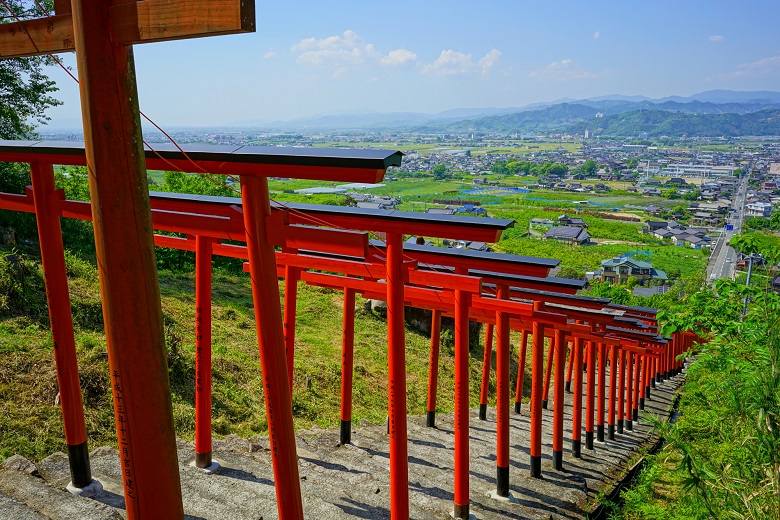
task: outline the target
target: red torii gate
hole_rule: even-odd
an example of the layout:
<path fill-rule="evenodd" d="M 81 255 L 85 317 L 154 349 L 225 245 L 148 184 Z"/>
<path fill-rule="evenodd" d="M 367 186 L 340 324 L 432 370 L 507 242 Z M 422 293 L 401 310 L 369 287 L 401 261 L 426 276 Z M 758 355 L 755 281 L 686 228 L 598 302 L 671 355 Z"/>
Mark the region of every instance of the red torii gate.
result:
<path fill-rule="evenodd" d="M 169 194 L 165 194 L 157 198 L 153 196 L 153 207 L 156 207 L 154 215 L 158 216 L 158 220 L 162 220 L 166 222 L 169 229 L 181 231 L 187 230 L 191 231 L 199 226 L 203 226 L 205 221 L 202 215 L 196 215 L 192 213 L 193 208 L 191 204 L 185 208 L 183 207 L 177 208 L 189 210 L 189 215 L 186 215 L 191 219 L 200 219 L 200 221 L 194 223 L 190 222 L 186 224 L 178 223 L 177 226 L 186 226 L 182 228 L 178 228 L 171 224 L 175 219 L 169 214 L 174 208 L 165 205 L 170 204 L 170 200 L 182 197 Z M 302 228 L 293 235 L 288 238 L 288 247 L 291 244 L 304 247 L 310 247 L 314 244 L 319 244 L 316 246 L 321 248 L 323 241 L 321 236 L 319 242 L 311 234 L 321 234 L 325 232 L 322 230 L 315 231 L 310 228 Z M 342 248 L 335 254 L 355 254 L 356 250 L 365 252 L 365 245 L 358 244 L 359 240 L 355 240 L 357 237 L 352 237 L 343 244 L 337 246 Z M 63 214 L 69 211 L 75 216 L 79 215 L 83 217 L 89 217 L 81 209 L 87 204 L 70 201 L 64 201 L 61 206 L 66 209 L 61 210 Z M 16 209 L 29 208 L 29 200 L 25 201 L 21 200 L 26 196 L 18 196 L 10 195 L 1 199 L 5 203 L 12 205 L 17 205 Z M 223 217 L 222 222 L 216 223 L 212 222 L 208 224 L 206 232 L 213 233 L 215 228 L 226 225 Z M 235 256 L 236 246 L 221 246 L 227 252 L 232 253 L 228 256 Z M 158 241 L 182 241 L 182 239 L 174 239 L 171 237 L 158 237 Z M 229 234 L 224 238 L 236 238 L 235 233 L 241 233 L 240 228 L 234 231 L 234 235 Z M 430 273 L 426 276 L 436 278 L 441 281 L 441 276 L 436 276 L 437 273 Z M 227 217 L 236 216 L 235 208 L 232 208 L 233 213 Z M 161 205 L 166 210 L 160 210 Z M 204 199 L 200 203 L 207 203 Z M 346 233 L 339 232 L 339 236 Z M 181 199 L 176 203 L 181 204 Z M 333 236 L 327 237 L 332 240 Z M 289 240 L 293 240 L 296 242 L 289 242 Z M 231 200 L 235 203 L 235 198 Z M 528 283 L 533 283 L 530 279 Z M 176 219 L 181 218 L 177 215 Z M 364 240 L 365 236 L 360 237 Z"/>
<path fill-rule="evenodd" d="M 282 518 L 300 518 L 302 514 L 286 365 L 284 356 L 273 344 L 284 345 L 281 322 L 276 281 L 272 239 L 267 230 L 274 226 L 268 204 L 265 213 L 254 201 L 259 189 L 260 200 L 267 200 L 267 191 L 263 191 L 266 175 L 277 175 L 315 177 L 348 180 L 375 181 L 389 164 L 400 164 L 400 153 L 385 153 L 384 158 L 374 152 L 357 152 L 355 157 L 341 150 L 333 157 L 317 158 L 313 153 L 302 159 L 296 157 L 297 148 L 287 155 L 275 148 L 276 155 L 267 154 L 265 161 L 253 157 L 252 150 L 240 149 L 232 159 L 227 154 L 202 161 L 200 165 L 179 158 L 181 167 L 229 171 L 231 163 L 243 172 L 244 198 L 242 218 L 252 273 L 254 295 L 272 449 L 279 511 Z M 0 204 L 5 210 L 28 211 L 36 209 L 35 193 L 39 193 L 50 211 L 48 220 L 42 218 L 38 225 L 47 225 L 44 240 L 54 237 L 60 239 L 42 243 L 42 247 L 54 249 L 42 253 L 43 258 L 62 257 L 60 226 L 53 227 L 59 216 L 90 218 L 89 204 L 62 200 L 61 192 L 54 191 L 52 164 L 85 164 L 84 149 L 78 146 L 54 146 L 31 142 L 2 142 L 0 146 L 0 160 L 11 162 L 30 162 L 34 187 L 41 180 L 41 189 L 34 188 L 33 196 L 9 194 L 0 195 Z M 176 517 L 181 509 L 180 488 L 169 481 L 155 488 L 156 481 L 169 478 L 165 471 L 143 471 L 125 479 L 128 517 L 170 511 L 163 516 Z M 114 395 L 121 449 L 126 443 L 128 462 L 131 453 L 142 453 L 150 461 L 159 461 L 172 456 L 175 464 L 175 450 L 167 451 L 154 435 L 123 437 L 130 419 L 121 414 L 131 406 L 140 413 L 147 404 L 142 397 L 131 398 L 129 391 Z M 57 358 L 62 388 L 74 390 L 69 399 L 63 395 L 63 417 L 70 424 L 76 422 L 73 411 L 81 408 L 72 354 L 67 354 L 67 345 L 63 344 L 63 355 Z M 219 222 L 193 214 L 185 224 L 177 220 L 182 216 L 163 210 L 149 212 L 164 222 L 163 229 L 184 232 L 205 228 L 209 231 L 231 222 L 230 217 Z M 63 264 L 50 263 L 44 267 L 48 278 L 59 276 L 62 283 L 48 286 L 51 309 L 69 308 Z M 77 483 L 91 482 L 85 444 L 76 437 L 76 445 L 68 441 L 77 473 L 83 477 Z M 159 381 L 147 381 L 158 376 L 139 358 L 125 368 L 135 385 L 147 383 L 152 389 Z M 68 334 L 58 332 L 73 325 L 58 319 L 59 313 L 52 311 L 52 323 L 57 339 Z M 139 500 L 140 489 L 155 489 L 154 500 Z M 172 161 L 158 157 L 148 162 L 166 168 Z M 79 434 L 79 427 L 66 427 L 67 432 Z M 152 424 L 153 415 L 145 415 L 143 423 Z M 173 483 L 178 484 L 177 468 Z M 170 394 L 166 397 L 170 413 Z M 273 312 L 274 300 L 279 312 Z M 268 266 L 257 273 L 260 265 Z M 51 275 L 58 267 L 60 274 Z M 55 296 L 50 292 L 59 288 Z M 162 445 L 164 453 L 157 453 Z"/>

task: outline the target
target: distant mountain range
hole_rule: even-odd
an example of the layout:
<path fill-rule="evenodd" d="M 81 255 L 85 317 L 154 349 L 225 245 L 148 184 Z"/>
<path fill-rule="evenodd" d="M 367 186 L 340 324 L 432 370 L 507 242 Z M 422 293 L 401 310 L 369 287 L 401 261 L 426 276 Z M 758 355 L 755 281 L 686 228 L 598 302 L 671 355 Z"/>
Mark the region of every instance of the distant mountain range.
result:
<path fill-rule="evenodd" d="M 372 131 L 387 130 L 428 133 L 526 134 L 573 133 L 583 134 L 586 129 L 593 135 L 633 137 L 646 132 L 649 136 L 664 135 L 678 137 L 683 135 L 702 136 L 780 135 L 780 118 L 776 117 L 780 105 L 780 92 L 712 90 L 685 97 L 671 96 L 657 99 L 617 94 L 576 100 L 569 98 L 517 107 L 458 108 L 437 113 L 354 111 L 349 113 L 327 114 L 285 121 L 242 120 L 220 125 L 221 129 L 258 129 L 274 131 Z M 59 128 L 80 128 L 80 120 L 69 126 L 60 121 L 40 129 L 42 133 Z"/>
<path fill-rule="evenodd" d="M 654 99 L 643 96 L 609 95 L 577 100 L 569 98 L 517 107 L 460 108 L 433 114 L 409 112 L 384 113 L 372 111 L 322 115 L 286 121 L 237 121 L 225 126 L 234 127 L 250 127 L 283 130 L 385 130 L 414 131 L 426 133 L 459 133 L 538 134 L 568 132 L 583 133 L 586 128 L 594 135 L 613 135 L 632 136 L 640 134 L 679 136 L 683 134 L 709 136 L 780 135 L 780 121 L 774 118 L 772 109 L 780 109 L 780 92 L 712 90 L 685 97 L 675 96 Z"/>

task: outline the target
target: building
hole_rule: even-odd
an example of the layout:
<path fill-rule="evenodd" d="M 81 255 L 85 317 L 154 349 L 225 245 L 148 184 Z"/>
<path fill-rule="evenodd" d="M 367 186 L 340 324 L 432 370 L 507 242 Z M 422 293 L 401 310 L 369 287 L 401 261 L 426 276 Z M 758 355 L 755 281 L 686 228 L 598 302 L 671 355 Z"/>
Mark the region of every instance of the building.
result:
<path fill-rule="evenodd" d="M 601 261 L 602 268 L 601 281 L 612 283 L 625 283 L 631 276 L 636 277 L 640 284 L 643 285 L 649 281 L 662 282 L 667 280 L 667 276 L 664 271 L 656 269 L 648 262 L 637 260 L 627 257 L 618 257 Z"/>
<path fill-rule="evenodd" d="M 544 235 L 547 231 L 555 226 L 555 221 L 550 219 L 536 218 L 531 218 L 529 225 L 529 235 L 539 237 Z"/>
<path fill-rule="evenodd" d="M 558 226 L 550 229 L 544 234 L 544 238 L 547 239 L 557 240 L 559 242 L 574 245 L 581 245 L 589 243 L 590 235 L 583 227 L 563 226 Z"/>
<path fill-rule="evenodd" d="M 583 228 L 587 228 L 588 226 L 582 218 L 576 217 L 572 218 L 565 214 L 558 217 L 557 221 L 560 226 L 566 226 Z"/>
<path fill-rule="evenodd" d="M 772 211 L 772 204 L 763 202 L 756 202 L 752 203 L 745 204 L 745 211 L 747 216 L 754 217 L 771 217 Z"/>

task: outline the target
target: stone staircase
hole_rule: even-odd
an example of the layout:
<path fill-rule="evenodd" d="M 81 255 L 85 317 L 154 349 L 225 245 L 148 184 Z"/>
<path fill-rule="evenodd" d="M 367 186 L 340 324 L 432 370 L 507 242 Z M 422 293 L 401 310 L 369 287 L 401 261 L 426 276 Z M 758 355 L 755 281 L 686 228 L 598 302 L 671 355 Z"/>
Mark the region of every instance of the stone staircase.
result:
<path fill-rule="evenodd" d="M 565 417 L 564 471 L 553 471 L 551 456 L 552 400 L 550 410 L 544 412 L 542 479 L 530 478 L 528 465 L 529 423 L 526 404 L 521 415 L 511 414 L 510 447 L 510 502 L 494 500 L 489 494 L 495 490 L 495 422 L 489 409 L 487 421 L 478 421 L 476 408 L 471 414 L 470 445 L 470 483 L 471 513 L 478 519 L 518 519 L 583 518 L 596 505 L 591 502 L 600 491 L 608 491 L 627 470 L 627 464 L 645 446 L 655 441 L 645 420 L 607 443 L 595 443 L 595 450 L 582 449 L 582 459 L 573 459 L 569 453 L 571 418 L 569 405 Z M 304 510 L 307 518 L 326 519 L 356 518 L 369 519 L 389 519 L 389 448 L 385 425 L 355 425 L 351 445 L 340 446 L 338 428 L 298 431 L 297 443 Z M 214 457 L 223 467 L 209 475 L 188 464 L 194 457 L 193 445 L 182 440 L 177 444 L 186 519 L 269 520 L 278 518 L 267 437 L 258 436 L 250 440 L 230 436 L 214 442 Z M 70 479 L 66 455 L 57 452 L 36 465 L 19 456 L 10 457 L 0 468 L 0 517 L 4 520 L 72 519 L 85 520 L 119 519 L 125 517 L 118 453 L 115 448 L 101 447 L 91 453 L 93 476 L 103 484 L 103 490 L 91 499 L 72 495 L 64 489 Z M 424 417 L 408 418 L 410 514 L 415 519 L 449 519 L 452 508 L 454 432 L 451 415 L 438 415 L 436 429 L 425 427 Z M 652 399 L 646 401 L 646 412 L 666 418 L 681 376 L 653 390 Z"/>

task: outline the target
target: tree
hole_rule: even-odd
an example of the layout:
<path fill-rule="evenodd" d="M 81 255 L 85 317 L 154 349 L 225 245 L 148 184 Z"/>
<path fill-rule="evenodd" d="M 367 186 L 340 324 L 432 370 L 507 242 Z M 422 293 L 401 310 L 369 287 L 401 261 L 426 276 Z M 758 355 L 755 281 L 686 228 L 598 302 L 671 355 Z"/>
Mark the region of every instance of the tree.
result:
<path fill-rule="evenodd" d="M 438 164 L 433 168 L 432 173 L 434 179 L 439 180 L 446 178 L 447 170 L 444 164 Z"/>
<path fill-rule="evenodd" d="M 676 187 L 672 186 L 666 189 L 665 189 L 661 192 L 661 196 L 668 199 L 676 199 L 680 197 L 680 196 Z"/>
<path fill-rule="evenodd" d="M 565 278 L 578 280 L 582 280 L 584 277 L 584 272 L 581 270 L 567 266 L 560 269 L 556 276 L 560 278 Z"/>
<path fill-rule="evenodd" d="M 0 60 L 0 139 L 34 139 L 36 125 L 45 123 L 48 119 L 44 112 L 49 108 L 62 103 L 50 95 L 57 90 L 56 84 L 43 74 L 42 67 L 52 60 L 47 57 L 24 58 Z M 0 163 L 0 192 L 23 194 L 30 181 L 28 166 L 15 163 Z M 33 216 L 16 212 L 1 212 L 0 217 L 0 227 L 14 228 L 18 235 L 32 237 L 35 233 L 35 226 Z M 17 14 L 25 13 L 32 17 L 43 16 L 43 12 L 36 5 L 25 12 L 23 4 L 18 0 L 5 0 L 9 7 Z M 1 23 L 14 21 L 13 17 L 5 17 Z M 51 6 L 51 1 L 47 0 L 43 3 L 47 8 Z"/>
<path fill-rule="evenodd" d="M 507 162 L 502 160 L 496 160 L 491 167 L 491 171 L 496 174 L 506 175 L 508 171 L 507 170 Z"/>

